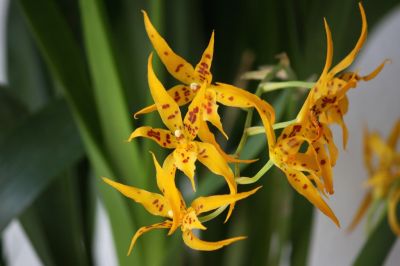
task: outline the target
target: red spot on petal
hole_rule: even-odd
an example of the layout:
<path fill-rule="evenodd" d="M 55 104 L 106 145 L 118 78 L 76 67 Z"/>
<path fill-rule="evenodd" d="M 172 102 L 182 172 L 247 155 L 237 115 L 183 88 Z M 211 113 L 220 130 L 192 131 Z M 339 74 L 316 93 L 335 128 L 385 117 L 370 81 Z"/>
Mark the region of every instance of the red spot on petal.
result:
<path fill-rule="evenodd" d="M 306 184 L 304 184 L 302 188 L 305 189 L 307 189 L 308 185 Z"/>
<path fill-rule="evenodd" d="M 324 165 L 326 162 L 323 158 L 320 162 L 321 165 Z"/>
<path fill-rule="evenodd" d="M 165 50 L 164 55 L 168 56 L 170 54 L 166 51 Z"/>
<path fill-rule="evenodd" d="M 232 97 L 231 95 L 228 99 L 228 100 L 233 101 L 234 99 L 233 95 Z"/>
<path fill-rule="evenodd" d="M 179 64 L 179 66 L 178 64 L 175 70 L 175 72 L 179 72 L 181 67 L 185 66 L 183 64 Z"/>
<path fill-rule="evenodd" d="M 166 109 L 170 107 L 170 105 L 168 104 L 163 104 L 162 107 L 162 109 Z"/>

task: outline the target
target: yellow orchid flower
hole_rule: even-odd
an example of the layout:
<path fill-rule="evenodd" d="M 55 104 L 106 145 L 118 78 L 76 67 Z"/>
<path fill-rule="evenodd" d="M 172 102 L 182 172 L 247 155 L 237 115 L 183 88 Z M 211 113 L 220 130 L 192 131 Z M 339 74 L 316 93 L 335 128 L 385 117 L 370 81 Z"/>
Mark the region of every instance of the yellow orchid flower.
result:
<path fill-rule="evenodd" d="M 282 132 L 275 145 L 270 153 L 270 158 L 278 168 L 283 171 L 292 187 L 300 194 L 306 198 L 326 215 L 331 218 L 336 225 L 340 226 L 337 218 L 326 202 L 322 198 L 321 193 L 326 196 L 325 191 L 329 192 L 332 185 L 332 172 L 329 159 L 324 149 L 324 144 L 325 137 L 313 142 L 307 127 L 303 124 L 295 123 L 285 128 Z M 308 150 L 304 153 L 300 153 L 300 148 L 303 143 L 308 143 Z M 323 183 L 320 179 L 321 174 L 323 177 Z M 312 137 L 316 137 L 316 132 Z M 333 154 L 337 151 L 333 149 Z M 329 134 L 331 134 L 328 127 Z"/>
<path fill-rule="evenodd" d="M 337 123 L 342 127 L 343 135 L 343 147 L 346 147 L 348 136 L 348 131 L 342 117 L 347 113 L 348 107 L 348 99 L 346 94 L 351 88 L 355 88 L 359 80 L 367 81 L 372 79 L 377 76 L 387 62 L 387 60 L 380 64 L 376 69 L 366 76 L 361 76 L 356 73 L 351 72 L 339 73 L 344 70 L 352 64 L 363 45 L 367 36 L 367 22 L 365 12 L 361 3 L 359 3 L 359 7 L 362 20 L 362 28 L 360 36 L 355 46 L 351 52 L 335 66 L 331 69 L 333 54 L 333 44 L 329 27 L 325 19 L 324 22 L 327 40 L 327 50 L 325 66 L 320 77 L 310 92 L 297 118 L 299 122 L 310 119 L 312 123 L 319 131 L 318 137 L 322 137 L 322 123 L 328 124 Z"/>
<path fill-rule="evenodd" d="M 183 58 L 173 52 L 167 43 L 159 34 L 152 24 L 148 17 L 147 13 L 143 10 L 146 31 L 152 44 L 158 55 L 170 74 L 184 84 L 175 86 L 167 92 L 179 106 L 185 105 L 193 100 L 203 86 L 205 87 L 205 96 L 202 100 L 201 108 L 203 109 L 202 116 L 198 133 L 200 140 L 213 144 L 225 159 L 229 162 L 249 163 L 255 160 L 239 160 L 228 155 L 221 149 L 215 138 L 204 121 L 208 121 L 216 127 L 227 139 L 228 137 L 224 130 L 217 111 L 218 107 L 217 102 L 230 107 L 248 108 L 253 107 L 257 110 L 265 127 L 269 129 L 269 125 L 275 122 L 275 114 L 273 108 L 266 102 L 254 95 L 237 87 L 222 83 L 212 84 L 212 75 L 210 70 L 213 57 L 214 43 L 214 31 L 212 34 L 209 43 L 202 56 L 200 61 L 195 68 Z M 137 112 L 134 117 L 157 110 L 156 103 Z M 266 130 L 267 138 L 269 142 L 274 142 L 274 134 L 270 130 Z"/>
<path fill-rule="evenodd" d="M 342 117 L 348 110 L 348 100 L 346 94 L 349 89 L 356 87 L 358 81 L 363 80 L 367 81 L 375 77 L 382 69 L 386 62 L 383 62 L 380 66 L 367 76 L 360 76 L 354 72 L 338 74 L 349 66 L 354 60 L 366 39 L 367 31 L 367 23 L 364 10 L 360 2 L 359 6 L 362 19 L 362 28 L 360 36 L 354 48 L 344 59 L 331 69 L 333 53 L 333 44 L 330 30 L 327 21 L 324 19 L 327 42 L 327 49 L 325 66 L 320 77 L 310 92 L 294 123 L 284 129 L 270 153 L 271 159 L 277 166 L 283 170 L 292 186 L 338 225 L 339 221 L 320 195 L 334 194 L 333 186 L 332 169 L 336 162 L 338 151 L 334 141 L 332 133 L 328 125 L 334 123 L 341 125 L 343 132 L 343 144 L 345 148 L 348 136 L 347 129 Z M 300 147 L 306 142 L 308 147 L 306 153 L 300 153 Z"/>
<path fill-rule="evenodd" d="M 398 203 L 400 199 L 400 152 L 396 151 L 397 142 L 400 136 L 400 120 L 398 120 L 395 125 L 386 143 L 377 133 L 369 133 L 365 130 L 364 137 L 364 160 L 368 171 L 369 177 L 366 184 L 371 189 L 364 198 L 354 218 L 349 227 L 349 231 L 353 230 L 358 224 L 367 211 L 373 200 L 383 199 L 388 201 L 388 216 L 389 224 L 393 232 L 399 236 L 400 236 L 400 224 L 397 217 L 396 211 Z M 378 160 L 373 160 L 374 156 Z M 374 164 L 374 161 L 379 162 Z"/>
<path fill-rule="evenodd" d="M 179 170 L 183 171 L 190 180 L 194 191 L 195 187 L 194 175 L 195 171 L 195 162 L 198 160 L 214 173 L 224 177 L 229 187 L 231 194 L 235 194 L 237 190 L 237 186 L 234 178 L 234 174 L 224 158 L 213 144 L 204 142 L 194 141 L 199 131 L 201 120 L 203 97 L 205 97 L 205 84 L 201 87 L 190 105 L 183 121 L 182 120 L 181 113 L 178 105 L 165 89 L 154 73 L 152 65 L 152 55 L 150 55 L 148 62 L 148 78 L 151 95 L 156 103 L 156 107 L 162 120 L 169 130 L 160 129 L 144 126 L 136 129 L 129 138 L 129 141 L 137 137 L 143 137 L 151 139 L 164 148 L 173 149 L 175 150 L 172 152 L 174 163 Z M 228 219 L 235 205 L 232 204 L 228 213 L 227 219 Z"/>
<path fill-rule="evenodd" d="M 134 187 L 125 185 L 111 180 L 107 178 L 103 178 L 104 182 L 116 189 L 125 196 L 140 204 L 149 212 L 154 215 L 168 218 L 165 221 L 148 226 L 141 227 L 133 236 L 128 252 L 130 254 L 138 238 L 143 234 L 154 229 L 159 229 L 161 228 L 170 229 L 169 235 L 173 233 L 177 227 L 181 226 L 182 236 L 185 244 L 192 249 L 208 251 L 216 250 L 239 240 L 245 239 L 245 237 L 236 237 L 214 242 L 209 242 L 201 240 L 194 235 L 192 231 L 194 229 L 206 230 L 206 229 L 199 220 L 198 215 L 207 212 L 211 211 L 225 205 L 228 205 L 245 198 L 255 193 L 260 187 L 247 192 L 238 193 L 233 195 L 217 195 L 206 197 L 200 197 L 194 200 L 188 209 L 182 197 L 176 188 L 174 183 L 175 169 L 171 156 L 165 160 L 163 167 L 160 166 L 153 155 L 154 162 L 156 166 L 157 178 L 157 183 L 160 190 L 164 194 L 153 193 Z M 175 210 L 173 206 L 178 206 Z"/>

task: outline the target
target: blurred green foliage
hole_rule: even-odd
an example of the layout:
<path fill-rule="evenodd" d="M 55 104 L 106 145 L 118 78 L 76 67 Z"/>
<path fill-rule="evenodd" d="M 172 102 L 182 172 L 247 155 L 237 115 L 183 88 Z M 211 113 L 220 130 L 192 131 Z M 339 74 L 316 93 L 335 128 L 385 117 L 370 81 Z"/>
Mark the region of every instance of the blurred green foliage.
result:
<path fill-rule="evenodd" d="M 271 171 L 262 181 L 265 189 L 252 198 L 239 204 L 229 224 L 223 224 L 220 217 L 215 220 L 204 235 L 204 239 L 215 240 L 234 235 L 249 235 L 247 240 L 216 252 L 192 252 L 184 248 L 179 234 L 166 238 L 166 232 L 155 232 L 142 237 L 130 258 L 126 254 L 131 235 L 141 226 L 155 222 L 144 211 L 103 184 L 99 177 L 104 176 L 149 190 L 155 190 L 154 173 L 148 150 L 152 150 L 162 157 L 166 153 L 147 141 L 124 142 L 132 129 L 140 125 L 160 123 L 156 115 L 149 115 L 139 120 L 133 120 L 131 113 L 151 103 L 146 77 L 146 58 L 152 49 L 145 33 L 140 9 L 146 9 L 155 25 L 177 53 L 193 63 L 197 62 L 213 29 L 217 32 L 213 73 L 216 80 L 231 83 L 238 79 L 240 69 L 251 70 L 263 65 L 276 63 L 275 55 L 286 51 L 300 80 L 319 74 L 324 63 L 326 45 L 322 18 L 326 17 L 331 27 L 335 46 L 335 58 L 341 57 L 349 51 L 358 37 L 360 26 L 356 1 L 274 0 L 229 1 L 141 0 L 20 0 L 11 1 L 7 21 L 7 88 L 0 88 L 0 201 L 0 226 L 2 230 L 13 218 L 19 218 L 35 250 L 45 265 L 94 265 L 93 243 L 95 203 L 100 198 L 109 214 L 119 265 L 279 265 L 291 244 L 290 265 L 307 265 L 313 208 L 306 200 L 293 192 L 283 175 L 277 170 Z M 374 263 L 382 262 L 394 241 L 391 232 L 379 225 L 362 251 L 357 265 L 376 265 L 366 258 L 380 252 Z M 264 97 L 276 108 L 278 120 L 292 119 L 302 102 L 296 92 L 275 92 Z M 364 3 L 370 29 L 398 2 L 370 0 Z M 260 163 L 241 168 L 244 175 L 252 175 L 266 159 L 259 155 L 265 146 L 264 138 L 253 137 L 242 154 L 244 158 L 261 157 Z M 226 191 L 223 180 L 204 173 L 199 180 L 198 195 Z M 222 113 L 237 125 L 244 122 L 244 113 L 221 108 Z M 156 68 L 157 74 L 168 88 L 176 84 L 159 62 Z M 228 124 L 232 137 L 224 146 L 227 151 L 233 151 L 241 133 Z M 250 54 L 255 56 L 248 67 L 245 63 Z M 253 91 L 256 84 L 250 83 L 247 89 Z M 368 246 L 383 242 L 387 245 Z"/>

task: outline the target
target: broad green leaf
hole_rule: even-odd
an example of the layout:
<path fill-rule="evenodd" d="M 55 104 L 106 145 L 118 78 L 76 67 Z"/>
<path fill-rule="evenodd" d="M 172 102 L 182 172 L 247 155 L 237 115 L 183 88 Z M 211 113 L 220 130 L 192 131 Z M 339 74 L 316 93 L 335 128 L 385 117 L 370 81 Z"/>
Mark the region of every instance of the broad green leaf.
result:
<path fill-rule="evenodd" d="M 0 144 L 0 171 L 2 174 L 0 178 L 0 200 L 2 203 L 0 206 L 0 230 L 2 230 L 11 220 L 23 211 L 58 174 L 83 156 L 83 151 L 80 139 L 65 102 L 58 100 L 47 106 L 38 113 L 30 116 L 20 125 L 14 128 L 3 140 Z"/>
<path fill-rule="evenodd" d="M 95 170 L 95 176 L 98 177 L 102 175 L 112 178 L 116 177 L 112 168 L 106 158 L 100 138 L 101 134 L 93 94 L 85 66 L 84 57 L 72 35 L 65 20 L 56 5 L 52 0 L 41 0 L 37 1 L 19 0 L 20 4 L 42 54 L 55 79 L 62 85 L 68 101 L 71 106 L 90 160 Z M 121 265 L 126 265 L 130 263 L 137 265 L 141 265 L 138 256 L 127 257 L 122 247 L 127 239 L 127 232 L 133 232 L 135 228 L 131 219 L 130 212 L 125 201 L 122 196 L 109 189 L 104 189 L 104 183 L 100 182 L 101 193 L 111 221 L 115 243 L 117 248 L 119 261 Z"/>
<path fill-rule="evenodd" d="M 81 177 L 73 173 L 75 171 L 70 170 L 60 174 L 54 181 L 36 200 L 33 205 L 34 212 L 36 212 L 38 220 L 47 241 L 49 250 L 51 254 L 55 265 L 89 265 L 91 249 L 84 241 L 84 223 L 80 207 L 80 199 L 78 183 L 79 178 L 88 178 L 85 176 Z M 29 220 L 25 221 L 24 228 L 30 228 Z"/>
<path fill-rule="evenodd" d="M 39 57 L 39 52 L 29 31 L 20 8 L 17 1 L 10 1 L 9 9 L 7 18 L 6 58 L 7 83 L 9 88 L 12 89 L 13 94 L 20 98 L 28 109 L 34 111 L 44 106 L 49 99 L 49 96 L 54 93 L 48 88 L 54 88 L 50 84 L 49 76 L 46 72 L 43 60 Z"/>
<path fill-rule="evenodd" d="M 0 142 L 9 132 L 9 131 L 19 124 L 27 115 L 27 110 L 23 103 L 16 97 L 4 86 L 0 86 L 0 123 L 1 127 L 0 134 Z"/>

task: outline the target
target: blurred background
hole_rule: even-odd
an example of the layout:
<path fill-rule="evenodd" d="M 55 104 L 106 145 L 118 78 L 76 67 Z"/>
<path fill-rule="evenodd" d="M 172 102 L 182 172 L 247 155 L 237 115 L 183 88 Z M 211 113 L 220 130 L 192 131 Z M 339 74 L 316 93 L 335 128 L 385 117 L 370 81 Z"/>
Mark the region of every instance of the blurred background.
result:
<path fill-rule="evenodd" d="M 289 186 L 284 175 L 275 168 L 261 179 L 262 191 L 238 204 L 230 221 L 223 225 L 223 215 L 206 224 L 208 230 L 201 235 L 202 239 L 213 241 L 237 235 L 247 235 L 249 239 L 215 252 L 195 252 L 184 247 L 179 231 L 169 238 L 164 230 L 143 235 L 131 257 L 126 256 L 131 236 L 139 227 L 159 221 L 148 215 L 143 208 L 127 200 L 101 182 L 99 176 L 106 176 L 156 193 L 154 171 L 148 150 L 155 151 L 160 162 L 167 152 L 145 140 L 125 142 L 131 131 L 141 125 L 161 125 L 156 113 L 133 120 L 132 113 L 151 103 L 146 77 L 146 62 L 151 46 L 144 29 L 141 9 L 147 10 L 153 23 L 175 51 L 193 64 L 197 63 L 212 31 L 216 32 L 213 72 L 214 80 L 239 85 L 250 91 L 256 90 L 257 82 L 246 82 L 239 78 L 244 72 L 277 63 L 276 54 L 286 52 L 298 80 L 316 80 L 324 65 L 326 44 L 322 17 L 327 18 L 333 34 L 335 63 L 353 48 L 359 35 L 361 24 L 357 1 L 342 0 L 325 2 L 315 0 L 285 1 L 261 0 L 240 1 L 130 0 L 19 0 L 12 1 L 0 0 L 0 200 L 0 265 L 279 265 L 398 265 L 400 260 L 400 246 L 384 222 L 376 226 L 382 229 L 377 242 L 365 231 L 364 220 L 351 235 L 345 232 L 365 193 L 362 182 L 368 177 L 362 159 L 362 128 L 366 126 L 386 136 L 399 115 L 400 52 L 398 48 L 400 20 L 399 1 L 364 1 L 370 33 L 365 45 L 352 69 L 364 74 L 369 73 L 387 57 L 393 61 L 371 82 L 360 82 L 359 87 L 349 93 L 350 109 L 345 119 L 350 135 L 347 151 L 341 151 L 334 173 L 335 193 L 328 201 L 343 225 L 339 229 Z M 293 119 L 306 94 L 297 89 L 270 93 L 262 96 L 276 108 L 278 122 Z M 230 136 L 228 143 L 218 136 L 226 151 L 233 152 L 242 133 L 245 112 L 220 107 L 225 129 Z M 264 136 L 250 138 L 242 158 L 260 158 L 259 162 L 241 169 L 244 176 L 252 176 L 266 161 Z M 199 166 L 197 195 L 187 193 L 186 197 L 227 192 L 222 179 L 214 176 Z M 177 84 L 157 60 L 156 71 L 166 88 Z M 333 127 L 337 146 L 341 146 L 341 129 Z M 188 186 L 187 180 L 179 175 L 178 182 L 183 189 Z M 378 253 L 365 252 L 367 246 Z M 371 264 L 360 263 L 360 256 Z"/>

